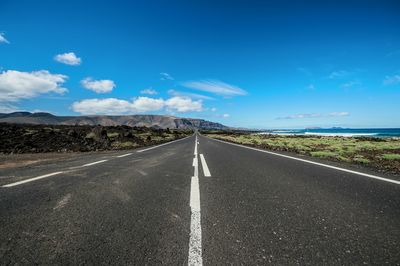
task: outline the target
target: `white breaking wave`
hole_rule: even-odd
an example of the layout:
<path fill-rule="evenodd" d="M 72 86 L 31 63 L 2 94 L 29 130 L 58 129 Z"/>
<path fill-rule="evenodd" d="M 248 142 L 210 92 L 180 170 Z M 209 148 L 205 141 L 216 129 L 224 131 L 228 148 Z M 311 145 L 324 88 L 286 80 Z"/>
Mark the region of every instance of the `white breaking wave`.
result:
<path fill-rule="evenodd" d="M 272 133 L 296 133 L 299 131 L 289 130 L 279 130 L 275 131 L 272 131 Z"/>
<path fill-rule="evenodd" d="M 338 132 L 305 132 L 293 130 L 275 130 L 277 131 L 264 132 L 256 133 L 256 135 L 261 135 L 268 134 L 272 135 L 291 136 L 302 135 L 317 136 L 346 137 L 359 137 L 366 136 L 364 137 L 371 136 L 377 136 L 380 134 L 378 133 L 366 133 L 358 132 L 360 133 L 354 132 L 350 133 Z"/>
<path fill-rule="evenodd" d="M 308 135 L 326 136 L 335 136 L 348 137 L 365 136 L 375 136 L 379 134 L 375 133 L 331 133 L 313 132 L 306 132 L 303 134 Z"/>
<path fill-rule="evenodd" d="M 261 132 L 256 134 L 263 135 L 267 134 L 278 135 L 294 135 L 303 134 L 303 133 L 298 131 L 292 130 L 275 130 L 277 131 Z"/>

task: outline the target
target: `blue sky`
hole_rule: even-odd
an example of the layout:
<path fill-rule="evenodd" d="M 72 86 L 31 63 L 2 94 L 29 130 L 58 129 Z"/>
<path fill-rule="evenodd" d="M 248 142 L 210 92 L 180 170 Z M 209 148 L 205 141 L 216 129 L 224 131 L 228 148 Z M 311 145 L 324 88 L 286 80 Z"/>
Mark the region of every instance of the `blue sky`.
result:
<path fill-rule="evenodd" d="M 374 127 L 400 127 L 400 3 L 396 1 L 130 1 L 36 1 L 0 0 L 0 113 L 21 110 L 50 112 L 58 115 L 131 114 L 141 113 L 164 114 L 186 117 L 202 118 L 234 126 L 257 128 L 299 128 L 315 126 Z"/>

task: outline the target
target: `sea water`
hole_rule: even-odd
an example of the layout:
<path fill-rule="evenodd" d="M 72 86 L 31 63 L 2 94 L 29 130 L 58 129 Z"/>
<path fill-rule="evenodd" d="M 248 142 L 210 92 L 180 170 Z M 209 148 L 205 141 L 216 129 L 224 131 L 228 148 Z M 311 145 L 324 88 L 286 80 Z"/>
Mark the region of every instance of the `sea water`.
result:
<path fill-rule="evenodd" d="M 265 134 L 271 134 L 288 135 L 292 135 L 329 136 L 356 137 L 385 137 L 383 138 L 392 137 L 400 137 L 400 128 L 359 128 L 355 129 L 347 128 L 320 128 L 316 129 L 297 129 L 275 130 L 269 130 L 262 133 Z"/>

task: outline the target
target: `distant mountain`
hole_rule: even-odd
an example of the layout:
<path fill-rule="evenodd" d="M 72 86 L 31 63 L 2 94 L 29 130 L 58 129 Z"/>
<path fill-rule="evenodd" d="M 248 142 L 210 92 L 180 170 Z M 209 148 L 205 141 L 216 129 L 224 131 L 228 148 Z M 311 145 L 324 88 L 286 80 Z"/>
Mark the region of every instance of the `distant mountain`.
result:
<path fill-rule="evenodd" d="M 49 113 L 39 112 L 41 113 L 19 112 L 13 112 L 15 113 L 4 114 L 0 114 L 0 122 L 10 123 L 27 124 L 68 125 L 91 125 L 114 126 L 120 125 L 154 127 L 157 128 L 184 129 L 220 130 L 228 130 L 230 127 L 217 123 L 201 119 L 183 118 L 161 115 L 136 115 L 114 116 L 105 116 L 101 115 L 93 116 L 56 116 Z"/>

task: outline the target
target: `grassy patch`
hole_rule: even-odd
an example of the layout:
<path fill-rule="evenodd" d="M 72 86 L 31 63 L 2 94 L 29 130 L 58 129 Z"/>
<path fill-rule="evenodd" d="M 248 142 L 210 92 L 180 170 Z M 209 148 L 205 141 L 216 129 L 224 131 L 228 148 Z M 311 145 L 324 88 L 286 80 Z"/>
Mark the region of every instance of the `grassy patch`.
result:
<path fill-rule="evenodd" d="M 117 141 L 112 143 L 112 147 L 118 149 L 125 149 L 134 148 L 138 146 L 138 144 L 134 142 L 129 141 L 121 142 L 117 142 Z"/>
<path fill-rule="evenodd" d="M 400 160 L 400 154 L 383 154 L 382 157 L 383 159 L 388 160 Z"/>
<path fill-rule="evenodd" d="M 368 159 L 360 155 L 358 155 L 354 157 L 353 160 L 355 162 L 363 164 L 369 164 L 371 161 Z"/>
<path fill-rule="evenodd" d="M 112 138 L 118 137 L 119 135 L 119 133 L 117 132 L 108 132 L 107 135 L 107 137 Z"/>
<path fill-rule="evenodd" d="M 323 157 L 327 158 L 325 157 L 337 158 L 339 155 L 333 152 L 327 151 L 316 151 L 314 152 L 310 152 L 311 156 L 316 157 L 320 157 L 325 158 Z"/>
<path fill-rule="evenodd" d="M 86 136 L 85 138 L 90 139 L 96 138 L 94 137 L 96 136 L 94 132 L 89 132 Z"/>

